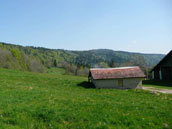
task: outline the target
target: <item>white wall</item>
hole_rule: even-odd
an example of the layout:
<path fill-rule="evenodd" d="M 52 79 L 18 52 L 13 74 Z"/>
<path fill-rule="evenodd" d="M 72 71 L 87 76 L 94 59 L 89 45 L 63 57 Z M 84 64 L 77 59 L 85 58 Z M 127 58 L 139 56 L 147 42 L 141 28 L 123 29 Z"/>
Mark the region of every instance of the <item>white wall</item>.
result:
<path fill-rule="evenodd" d="M 160 80 L 162 80 L 162 73 L 160 68 L 159 75 Z"/>
<path fill-rule="evenodd" d="M 152 79 L 154 79 L 154 71 L 152 71 Z"/>
<path fill-rule="evenodd" d="M 125 89 L 130 89 L 141 88 L 142 84 L 142 78 L 131 78 L 129 79 L 123 79 L 123 85 L 122 87 L 118 86 L 118 79 L 101 80 L 92 80 L 93 84 L 97 87 L 95 88 L 110 88 Z"/>

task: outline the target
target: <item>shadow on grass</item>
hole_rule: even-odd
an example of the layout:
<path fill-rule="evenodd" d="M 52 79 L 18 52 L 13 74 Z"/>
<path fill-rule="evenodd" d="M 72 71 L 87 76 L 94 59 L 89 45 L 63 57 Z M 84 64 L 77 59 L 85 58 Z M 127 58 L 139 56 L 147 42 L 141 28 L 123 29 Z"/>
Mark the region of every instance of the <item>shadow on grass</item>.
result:
<path fill-rule="evenodd" d="M 83 87 L 86 88 L 95 88 L 95 87 L 92 83 L 85 81 L 82 82 L 77 84 L 77 86 Z"/>
<path fill-rule="evenodd" d="M 153 80 L 145 80 L 144 79 L 143 84 L 148 85 L 154 85 L 161 86 L 172 87 L 172 81 L 167 81 Z"/>

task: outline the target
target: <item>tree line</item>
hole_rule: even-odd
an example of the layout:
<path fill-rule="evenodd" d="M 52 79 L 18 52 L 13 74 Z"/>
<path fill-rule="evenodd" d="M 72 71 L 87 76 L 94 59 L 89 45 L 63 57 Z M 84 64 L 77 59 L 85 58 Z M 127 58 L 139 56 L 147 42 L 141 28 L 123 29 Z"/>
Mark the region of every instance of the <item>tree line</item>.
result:
<path fill-rule="evenodd" d="M 140 66 L 142 70 L 146 72 L 148 68 L 152 67 L 147 65 L 149 64 L 147 63 L 151 63 L 146 61 L 144 55 L 133 53 L 120 52 L 116 52 L 111 50 L 103 50 L 81 51 L 69 51 L 60 49 L 56 50 L 52 49 L 48 49 L 40 47 L 25 47 L 17 45 L 13 45 L 4 43 L 0 43 L 0 67 L 11 69 L 16 69 L 25 71 L 38 72 L 45 72 L 52 67 L 63 68 L 66 70 L 66 73 L 70 73 L 74 75 L 88 75 L 89 69 L 93 67 L 96 68 L 120 67 L 129 66 Z M 161 57 L 159 57 L 160 61 Z"/>

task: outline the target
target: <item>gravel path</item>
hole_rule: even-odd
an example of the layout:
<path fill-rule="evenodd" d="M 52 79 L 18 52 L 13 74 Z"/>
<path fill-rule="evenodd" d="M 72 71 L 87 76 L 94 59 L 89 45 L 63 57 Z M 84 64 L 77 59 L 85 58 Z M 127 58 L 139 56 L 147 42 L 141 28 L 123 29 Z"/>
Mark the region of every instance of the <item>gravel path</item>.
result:
<path fill-rule="evenodd" d="M 156 92 L 154 93 L 158 92 L 168 94 L 172 94 L 172 90 L 168 89 L 163 89 L 152 87 L 141 87 L 145 90 L 149 90 L 147 91 Z"/>

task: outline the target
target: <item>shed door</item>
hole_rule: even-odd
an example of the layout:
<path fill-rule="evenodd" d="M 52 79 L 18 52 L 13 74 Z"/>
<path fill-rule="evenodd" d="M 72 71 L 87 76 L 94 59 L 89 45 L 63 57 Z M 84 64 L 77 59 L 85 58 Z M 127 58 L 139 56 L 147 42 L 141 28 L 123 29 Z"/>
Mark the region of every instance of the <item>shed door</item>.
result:
<path fill-rule="evenodd" d="M 118 80 L 118 85 L 119 87 L 123 87 L 123 80 L 121 79 Z"/>

